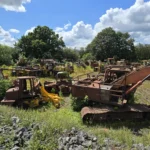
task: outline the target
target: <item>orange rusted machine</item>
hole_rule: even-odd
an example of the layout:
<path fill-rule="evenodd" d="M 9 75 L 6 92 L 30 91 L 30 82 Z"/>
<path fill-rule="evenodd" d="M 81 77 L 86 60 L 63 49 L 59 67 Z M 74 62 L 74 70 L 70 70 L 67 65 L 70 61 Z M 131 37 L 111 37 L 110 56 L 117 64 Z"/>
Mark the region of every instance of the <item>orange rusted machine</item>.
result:
<path fill-rule="evenodd" d="M 104 79 L 98 77 L 93 79 L 92 80 L 90 76 L 89 79 L 76 81 L 72 86 L 72 96 L 77 98 L 80 99 L 84 99 L 87 95 L 89 100 L 89 105 L 86 106 L 82 108 L 81 113 L 81 114 L 83 121 L 89 120 L 96 121 L 108 120 L 133 119 L 150 119 L 150 107 L 146 105 L 142 104 L 131 104 L 130 101 L 131 96 L 133 95 L 137 88 L 139 86 L 146 80 L 150 80 L 150 66 L 146 66 L 137 70 L 129 72 L 124 72 L 124 75 L 120 76 L 117 77 L 117 72 L 114 72 L 114 70 L 110 70 L 106 72 L 105 73 Z"/>

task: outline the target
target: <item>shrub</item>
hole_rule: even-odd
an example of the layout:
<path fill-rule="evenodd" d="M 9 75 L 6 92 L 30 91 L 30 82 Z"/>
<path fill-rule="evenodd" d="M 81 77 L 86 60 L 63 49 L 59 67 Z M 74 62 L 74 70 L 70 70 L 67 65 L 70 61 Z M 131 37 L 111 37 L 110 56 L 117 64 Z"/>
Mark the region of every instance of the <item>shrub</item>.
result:
<path fill-rule="evenodd" d="M 55 88 L 52 88 L 51 93 L 55 93 L 56 92 Z"/>
<path fill-rule="evenodd" d="M 0 100 L 2 100 L 5 95 L 6 90 L 11 86 L 11 82 L 8 80 L 0 80 Z"/>
<path fill-rule="evenodd" d="M 19 57 L 19 59 L 17 63 L 18 66 L 26 66 L 27 64 L 27 58 L 23 55 L 25 54 L 20 54 Z"/>
<path fill-rule="evenodd" d="M 72 102 L 72 104 L 71 104 L 73 108 L 74 111 L 80 111 L 84 106 L 88 106 L 88 98 L 86 95 L 84 99 L 75 98 L 71 96 Z"/>

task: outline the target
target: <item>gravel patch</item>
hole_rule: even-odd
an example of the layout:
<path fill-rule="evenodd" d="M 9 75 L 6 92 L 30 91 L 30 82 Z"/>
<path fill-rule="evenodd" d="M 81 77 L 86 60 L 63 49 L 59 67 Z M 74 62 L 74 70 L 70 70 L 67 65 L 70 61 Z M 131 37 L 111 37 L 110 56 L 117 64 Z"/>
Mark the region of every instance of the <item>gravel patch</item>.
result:
<path fill-rule="evenodd" d="M 26 127 L 22 126 L 19 118 L 15 116 L 11 118 L 11 125 L 4 125 L 1 127 L 0 128 L 0 134 L 2 138 L 0 142 L 0 150 L 4 150 L 8 149 L 13 150 L 18 150 L 20 149 L 28 146 L 30 140 L 32 139 L 34 131 L 39 129 L 39 125 L 37 124 L 32 124 L 28 127 Z"/>

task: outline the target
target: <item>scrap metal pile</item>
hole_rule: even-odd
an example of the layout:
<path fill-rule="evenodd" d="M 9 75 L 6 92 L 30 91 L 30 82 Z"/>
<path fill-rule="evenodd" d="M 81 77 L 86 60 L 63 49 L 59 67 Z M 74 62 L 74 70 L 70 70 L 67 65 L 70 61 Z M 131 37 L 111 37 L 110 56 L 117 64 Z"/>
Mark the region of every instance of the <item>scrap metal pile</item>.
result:
<path fill-rule="evenodd" d="M 150 80 L 150 66 L 147 66 L 135 68 L 133 66 L 124 64 L 124 61 L 119 61 L 120 65 L 115 65 L 111 64 L 106 66 L 104 74 L 86 74 L 86 78 L 83 79 L 82 76 L 72 79 L 69 77 L 69 73 L 61 71 L 56 72 L 56 82 L 45 81 L 43 87 L 40 82 L 35 80 L 37 79 L 33 76 L 28 76 L 18 77 L 18 82 L 15 83 L 15 86 L 7 90 L 5 98 L 0 102 L 3 104 L 8 104 L 19 105 L 26 104 L 29 106 L 38 106 L 42 102 L 47 102 L 51 101 L 57 108 L 60 107 L 60 102 L 61 98 L 58 95 L 60 91 L 64 94 L 69 94 L 71 93 L 73 97 L 84 100 L 87 95 L 90 106 L 89 104 L 87 107 L 82 108 L 81 113 L 82 119 L 85 121 L 89 120 L 96 121 L 102 120 L 125 119 L 150 119 L 150 107 L 146 105 L 142 104 L 130 104 L 131 97 L 132 97 L 138 87 L 146 80 Z M 51 93 L 53 88 L 56 94 Z"/>
<path fill-rule="evenodd" d="M 51 59 L 42 59 L 39 64 L 30 65 L 32 64 L 27 64 L 23 66 L 16 66 L 12 68 L 1 68 L 1 70 L 6 70 L 11 71 L 11 75 L 14 76 L 33 76 L 44 77 L 55 76 L 58 72 L 63 71 L 65 71 L 69 73 L 70 74 L 74 72 L 74 68 L 72 63 L 60 63 L 55 61 Z"/>

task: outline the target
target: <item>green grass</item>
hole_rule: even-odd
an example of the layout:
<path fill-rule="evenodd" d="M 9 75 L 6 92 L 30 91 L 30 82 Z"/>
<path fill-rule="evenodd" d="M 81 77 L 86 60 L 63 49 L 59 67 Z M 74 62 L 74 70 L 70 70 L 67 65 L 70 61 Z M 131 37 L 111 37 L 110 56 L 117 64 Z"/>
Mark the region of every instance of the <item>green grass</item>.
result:
<path fill-rule="evenodd" d="M 74 77 L 75 77 L 80 75 L 88 73 L 93 72 L 93 69 L 89 66 L 85 67 L 87 68 L 85 69 L 82 67 L 77 67 L 77 65 L 74 65 L 74 73 L 73 73 L 69 76 Z"/>
<path fill-rule="evenodd" d="M 135 94 L 135 99 L 137 103 L 144 103 L 148 105 L 150 105 L 150 81 L 145 81 L 137 90 Z"/>
<path fill-rule="evenodd" d="M 28 126 L 34 122 L 40 124 L 40 130 L 34 133 L 34 138 L 30 141 L 30 145 L 29 149 L 36 150 L 38 149 L 43 150 L 53 150 L 57 149 L 57 141 L 65 129 L 69 130 L 73 127 L 83 130 L 89 133 L 97 136 L 99 143 L 103 143 L 104 138 L 111 138 L 123 144 L 127 144 L 126 150 L 130 149 L 133 143 L 142 143 L 145 145 L 149 145 L 150 137 L 150 131 L 149 129 L 150 125 L 149 121 L 142 122 L 124 121 L 114 122 L 100 123 L 96 125 L 87 125 L 83 124 L 81 119 L 80 112 L 76 112 L 72 110 L 71 103 L 71 99 L 68 97 L 64 97 L 64 102 L 60 109 L 55 109 L 52 105 L 49 107 L 42 107 L 39 109 L 29 110 L 25 110 L 9 107 L 4 106 L 0 106 L 0 116 L 4 116 L 3 120 L 0 119 L 0 126 L 11 123 L 10 118 L 13 116 L 18 116 L 21 120 L 21 125 Z M 136 102 L 139 103 L 143 103 L 150 104 L 150 100 L 149 96 L 150 90 L 150 82 L 146 81 L 143 85 L 139 87 L 135 94 Z M 76 73 L 72 74 L 72 77 L 85 73 L 91 72 L 92 71 L 91 67 L 86 70 L 82 68 L 74 68 Z M 133 134 L 131 130 L 135 128 L 139 128 L 143 136 L 137 136 Z M 54 80 L 49 78 L 40 78 L 42 84 L 46 80 Z M 0 140 L 1 142 L 1 135 Z"/>
<path fill-rule="evenodd" d="M 50 149 L 56 149 L 57 145 L 57 140 L 60 135 L 63 131 L 65 129 L 71 129 L 73 126 L 77 128 L 81 128 L 82 127 L 82 123 L 80 118 L 80 114 L 72 111 L 71 109 L 62 108 L 57 110 L 54 108 L 53 107 L 45 109 L 35 110 L 28 110 L 26 111 L 4 106 L 0 106 L 0 114 L 5 117 L 5 120 L 3 120 L 3 124 L 7 124 L 10 123 L 10 118 L 13 116 L 17 116 L 21 119 L 22 125 L 27 126 L 33 123 L 34 122 L 41 124 L 40 125 L 41 130 L 39 132 L 35 133 L 35 135 L 31 142 L 30 148 L 33 149 L 37 149 L 40 147 L 44 147 Z M 43 144 L 41 144 L 41 141 L 43 141 Z M 43 140 L 44 138 L 44 142 Z"/>
<path fill-rule="evenodd" d="M 150 140 L 150 130 L 146 128 L 150 126 L 149 122 L 138 123 L 130 122 L 116 122 L 100 123 L 99 125 L 95 125 L 91 126 L 83 124 L 81 118 L 80 113 L 76 112 L 73 111 L 70 105 L 69 100 L 71 99 L 67 99 L 64 101 L 68 104 L 57 110 L 53 107 L 44 109 L 30 110 L 24 110 L 12 108 L 13 107 L 0 106 L 0 112 L 1 116 L 4 116 L 5 118 L 2 123 L 0 121 L 0 125 L 9 124 L 10 122 L 10 118 L 13 116 L 18 116 L 21 120 L 21 124 L 25 126 L 28 126 L 34 122 L 34 123 L 38 123 L 40 126 L 40 131 L 39 131 L 34 134 L 34 138 L 30 141 L 30 149 L 36 150 L 37 149 L 56 149 L 57 147 L 57 140 L 64 130 L 66 129 L 70 130 L 73 127 L 77 127 L 75 128 L 83 130 L 91 134 L 96 135 L 98 138 L 99 143 L 103 143 L 103 140 L 108 137 L 117 141 L 123 144 L 126 143 L 127 147 L 125 148 L 128 149 L 132 146 L 133 142 L 138 143 L 142 143 L 146 145 L 148 145 Z M 130 129 L 134 128 L 139 126 L 143 128 L 141 130 L 143 134 L 142 136 L 137 136 L 133 135 Z"/>

